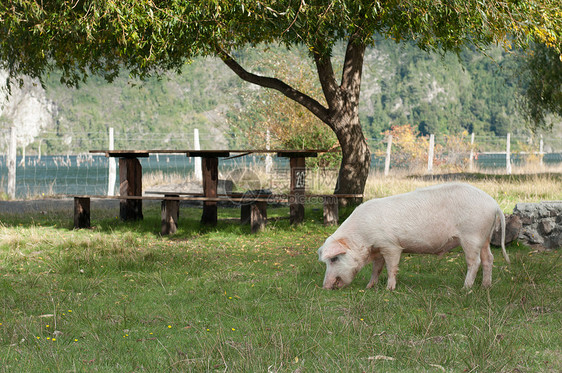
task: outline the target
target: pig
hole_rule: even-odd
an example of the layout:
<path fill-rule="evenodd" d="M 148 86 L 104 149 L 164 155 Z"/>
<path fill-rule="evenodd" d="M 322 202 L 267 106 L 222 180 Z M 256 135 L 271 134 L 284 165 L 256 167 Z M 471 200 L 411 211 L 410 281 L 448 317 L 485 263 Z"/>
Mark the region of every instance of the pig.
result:
<path fill-rule="evenodd" d="M 505 260 L 509 265 L 509 258 L 505 250 L 505 217 L 497 202 L 489 195 L 477 188 L 465 183 L 447 183 L 423 188 L 408 193 L 367 201 L 357 207 L 352 213 L 318 250 L 319 260 L 325 263 L 327 267 L 323 284 L 324 289 L 335 289 L 349 285 L 364 265 L 373 262 L 372 276 L 366 288 L 371 288 L 376 284 L 385 262 L 388 276 L 387 289 L 394 290 L 400 257 L 402 253 L 417 253 L 442 255 L 461 245 L 464 252 L 468 268 L 464 284 L 465 289 L 472 287 L 481 262 L 483 269 L 482 287 L 491 287 L 493 256 L 489 247 L 492 234 L 499 224 L 501 228 L 501 248 Z"/>

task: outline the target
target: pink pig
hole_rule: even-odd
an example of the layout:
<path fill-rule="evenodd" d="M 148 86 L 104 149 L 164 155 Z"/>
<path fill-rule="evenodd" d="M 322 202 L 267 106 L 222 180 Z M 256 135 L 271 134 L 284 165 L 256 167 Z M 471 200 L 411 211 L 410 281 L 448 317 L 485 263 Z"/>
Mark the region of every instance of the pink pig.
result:
<path fill-rule="evenodd" d="M 319 260 L 326 263 L 327 268 L 323 284 L 326 289 L 340 288 L 349 285 L 364 265 L 373 262 L 373 271 L 367 289 L 376 284 L 385 262 L 388 274 L 387 288 L 392 291 L 396 286 L 396 276 L 401 253 L 420 253 L 441 255 L 457 247 L 462 246 L 468 267 L 464 288 L 470 288 L 473 284 L 481 262 L 483 269 L 482 286 L 487 287 L 491 286 L 493 257 L 489 244 L 493 232 L 500 222 L 502 236 L 501 245 L 504 258 L 508 264 L 509 259 L 505 250 L 505 218 L 499 206 L 493 198 L 484 192 L 470 185 L 462 183 L 448 183 L 419 189 L 412 192 L 384 198 L 370 200 L 360 205 L 325 242 L 318 250 Z"/>

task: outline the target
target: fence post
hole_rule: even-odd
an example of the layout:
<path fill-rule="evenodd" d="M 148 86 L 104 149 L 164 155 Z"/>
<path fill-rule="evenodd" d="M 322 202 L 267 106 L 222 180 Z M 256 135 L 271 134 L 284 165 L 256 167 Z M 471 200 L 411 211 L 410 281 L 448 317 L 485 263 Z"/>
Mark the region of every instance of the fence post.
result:
<path fill-rule="evenodd" d="M 108 183 L 108 187 L 107 196 L 114 196 L 115 192 L 116 172 L 116 161 L 114 157 L 109 157 L 109 168 Z M 114 150 L 114 128 L 110 126 L 109 131 L 109 150 Z"/>
<path fill-rule="evenodd" d="M 474 137 L 475 139 L 474 131 L 471 135 L 471 144 L 470 148 L 469 167 L 469 171 L 473 171 L 474 157 Z"/>
<path fill-rule="evenodd" d="M 20 165 L 23 168 L 25 168 L 26 150 L 26 146 L 24 144 L 22 147 L 22 155 L 19 166 Z"/>
<path fill-rule="evenodd" d="M 198 181 L 202 182 L 203 178 L 202 173 L 202 161 L 201 157 L 195 157 L 194 164 L 194 176 L 196 181 Z M 197 128 L 195 128 L 194 131 L 194 150 L 201 150 L 199 136 L 199 132 Z"/>
<path fill-rule="evenodd" d="M 434 145 L 435 139 L 434 134 L 430 134 L 429 144 L 428 155 L 428 173 L 432 173 L 433 164 L 434 152 Z"/>
<path fill-rule="evenodd" d="M 512 171 L 510 159 L 510 133 L 507 133 L 506 155 L 506 172 L 509 176 L 512 172 Z"/>
<path fill-rule="evenodd" d="M 8 182 L 7 193 L 10 198 L 15 199 L 16 193 L 16 153 L 17 155 L 16 146 L 16 132 L 15 127 L 11 127 L 10 132 L 10 136 L 8 150 L 7 169 L 8 167 Z"/>
<path fill-rule="evenodd" d="M 387 176 L 388 176 L 390 165 L 390 158 L 391 154 L 392 140 L 393 136 L 392 135 L 388 135 L 387 144 L 387 148 L 385 162 L 384 175 Z"/>
<path fill-rule="evenodd" d="M 265 161 L 265 171 L 267 175 L 270 175 L 272 171 L 273 164 L 272 157 L 270 153 L 267 153 Z M 271 130 L 267 129 L 266 138 L 266 149 L 270 151 L 270 146 L 271 140 L 270 131 Z"/>

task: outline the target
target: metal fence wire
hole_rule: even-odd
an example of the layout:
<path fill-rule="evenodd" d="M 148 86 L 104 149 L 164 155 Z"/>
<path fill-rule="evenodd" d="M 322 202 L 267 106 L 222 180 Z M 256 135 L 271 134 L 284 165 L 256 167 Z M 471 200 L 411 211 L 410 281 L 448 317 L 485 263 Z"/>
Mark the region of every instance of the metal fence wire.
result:
<path fill-rule="evenodd" d="M 562 166 L 562 139 L 554 137 L 511 136 L 495 137 L 463 134 L 456 136 L 437 134 L 431 142 L 429 137 L 418 137 L 409 144 L 400 143 L 400 139 L 394 139 L 389 148 L 389 137 L 368 138 L 372 156 L 371 167 L 373 171 L 387 174 L 395 172 L 425 173 L 432 172 L 465 172 L 474 171 L 503 173 L 518 172 L 536 172 L 542 170 L 559 170 Z M 15 148 L 10 151 L 13 138 L 10 130 L 0 130 L 0 193 L 10 198 L 31 198 L 49 195 L 90 194 L 104 194 L 108 192 L 108 179 L 109 159 L 101 155 L 90 154 L 89 150 L 109 149 L 109 132 L 61 134 L 53 132 L 47 132 L 27 143 L 21 141 L 15 132 Z M 114 132 L 114 149 L 160 149 L 177 150 L 194 149 L 196 143 L 193 133 L 168 134 L 164 133 L 143 134 L 139 133 Z M 173 176 L 190 179 L 197 168 L 193 159 L 178 155 L 152 155 L 142 161 L 144 176 L 165 179 Z M 234 142 L 229 142 L 229 134 L 218 134 L 212 130 L 199 131 L 201 148 L 208 149 L 244 147 L 244 139 L 236 138 Z M 247 167 L 266 170 L 264 155 L 238 158 L 227 162 L 221 162 L 221 175 L 226 175 L 235 167 Z M 286 167 L 283 160 L 273 157 L 273 172 L 282 172 Z"/>

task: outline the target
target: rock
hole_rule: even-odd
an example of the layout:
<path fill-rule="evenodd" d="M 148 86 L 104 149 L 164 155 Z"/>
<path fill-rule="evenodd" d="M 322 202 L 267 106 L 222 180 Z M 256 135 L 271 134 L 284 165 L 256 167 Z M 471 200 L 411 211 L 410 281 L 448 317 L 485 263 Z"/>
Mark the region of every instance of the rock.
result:
<path fill-rule="evenodd" d="M 538 223 L 538 228 L 539 232 L 543 235 L 550 235 L 556 226 L 555 222 L 549 219 L 544 219 Z"/>
<path fill-rule="evenodd" d="M 519 239 L 525 243 L 531 245 L 538 245 L 546 249 L 557 249 L 562 247 L 562 202 L 558 201 L 547 201 L 538 203 L 518 203 L 514 209 L 513 215 L 519 216 L 522 226 L 519 232 Z"/>
<path fill-rule="evenodd" d="M 8 73 L 4 70 L 0 70 L 0 115 L 3 119 L 3 123 L 0 123 L 0 128 L 4 127 L 4 123 L 8 123 L 16 129 L 16 135 L 18 146 L 26 146 L 34 142 L 35 138 L 45 129 L 54 125 L 56 117 L 58 113 L 58 108 L 56 104 L 47 98 L 46 92 L 41 86 L 38 79 L 32 79 L 28 77 L 23 77 L 23 86 L 13 82 L 10 96 L 4 86 Z M 0 142 L 0 150 L 4 150 L 4 144 Z"/>
<path fill-rule="evenodd" d="M 520 229 L 522 228 L 522 224 L 520 216 L 511 214 L 513 215 L 505 215 L 506 222 L 506 226 L 505 243 L 506 245 L 518 238 Z M 501 246 L 501 227 L 500 229 L 495 230 L 492 236 L 491 244 L 495 246 Z"/>

